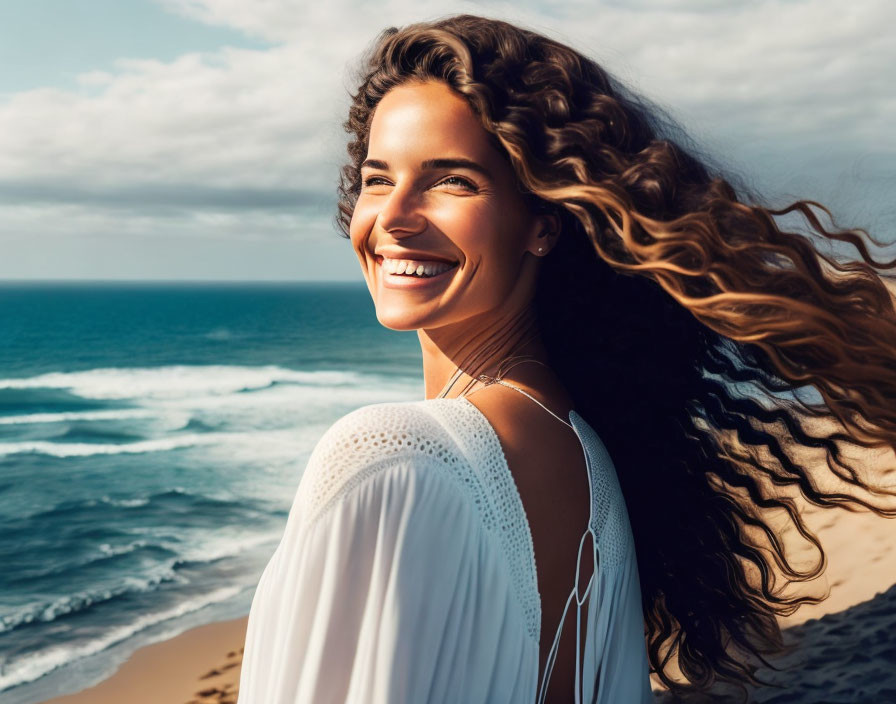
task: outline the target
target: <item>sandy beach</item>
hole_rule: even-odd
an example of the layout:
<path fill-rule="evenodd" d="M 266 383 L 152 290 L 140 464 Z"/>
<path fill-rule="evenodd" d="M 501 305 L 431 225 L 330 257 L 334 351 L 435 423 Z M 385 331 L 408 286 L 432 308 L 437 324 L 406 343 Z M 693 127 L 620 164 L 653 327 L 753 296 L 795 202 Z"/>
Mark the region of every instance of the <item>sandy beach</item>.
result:
<path fill-rule="evenodd" d="M 752 688 L 750 701 L 761 702 L 815 704 L 819 702 L 896 704 L 896 520 L 882 518 L 867 512 L 854 513 L 839 509 L 822 509 L 802 503 L 800 509 L 810 529 L 819 537 L 828 557 L 828 567 L 820 580 L 803 586 L 800 591 L 819 595 L 831 593 L 820 605 L 804 605 L 789 617 L 779 619 L 787 642 L 799 644 L 795 653 L 772 660 L 782 671 L 760 670 L 759 677 L 781 686 Z M 136 652 L 112 677 L 80 693 L 51 699 L 45 704 L 173 704 L 236 703 L 247 617 L 195 628 L 167 641 L 151 645 Z M 710 701 L 717 702 L 735 701 L 721 687 L 709 698 L 675 699 L 655 682 L 658 703 Z M 892 453 L 875 453 L 871 465 L 893 468 Z M 816 555 L 807 551 L 805 559 L 811 562 Z"/>
<path fill-rule="evenodd" d="M 132 704 L 204 702 L 235 703 L 244 640 L 246 631 L 247 617 L 237 619 L 209 624 L 189 630 L 172 639 L 147 646 L 134 653 L 113 676 L 95 686 L 74 694 L 53 698 L 50 702 L 63 704 L 109 704 L 127 702 Z"/>

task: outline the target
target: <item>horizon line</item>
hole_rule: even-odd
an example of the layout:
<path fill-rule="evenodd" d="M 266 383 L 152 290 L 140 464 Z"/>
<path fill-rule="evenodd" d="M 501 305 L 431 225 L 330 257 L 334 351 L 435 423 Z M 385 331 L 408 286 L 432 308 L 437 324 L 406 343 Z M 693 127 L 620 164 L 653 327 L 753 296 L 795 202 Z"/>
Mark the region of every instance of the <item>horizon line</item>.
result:
<path fill-rule="evenodd" d="M 97 283 L 112 284 L 139 283 L 143 284 L 150 283 L 198 283 L 221 284 L 292 284 L 315 283 L 342 284 L 365 284 L 364 280 L 344 279 L 111 279 L 89 278 L 48 278 L 44 279 L 32 278 L 10 279 L 0 278 L 0 284 L 56 283 Z"/>

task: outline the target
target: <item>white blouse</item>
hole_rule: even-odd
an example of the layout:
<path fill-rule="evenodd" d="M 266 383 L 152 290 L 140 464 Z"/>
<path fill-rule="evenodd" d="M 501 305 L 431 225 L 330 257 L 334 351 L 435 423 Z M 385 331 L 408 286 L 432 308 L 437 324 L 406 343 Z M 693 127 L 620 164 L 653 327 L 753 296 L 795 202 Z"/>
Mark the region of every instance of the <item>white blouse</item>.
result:
<path fill-rule="evenodd" d="M 479 409 L 464 397 L 368 404 L 336 420 L 315 446 L 298 487 L 280 543 L 261 576 L 250 610 L 237 704 L 406 704 L 431 703 L 534 704 L 542 702 L 560 634 L 558 629 L 541 684 L 538 680 L 541 605 L 531 533 L 520 497 L 495 430 Z M 583 593 L 576 595 L 574 575 L 567 607 L 577 609 L 577 642 L 584 625 L 585 657 L 577 666 L 576 702 L 644 704 L 654 701 L 649 678 L 635 549 L 626 508 L 611 459 L 596 432 L 574 410 L 568 415 L 586 453 L 591 491 L 591 518 L 579 546 L 579 570 L 593 573 Z M 592 547 L 582 551 L 590 534 Z M 582 624 L 582 604 L 588 617 Z"/>

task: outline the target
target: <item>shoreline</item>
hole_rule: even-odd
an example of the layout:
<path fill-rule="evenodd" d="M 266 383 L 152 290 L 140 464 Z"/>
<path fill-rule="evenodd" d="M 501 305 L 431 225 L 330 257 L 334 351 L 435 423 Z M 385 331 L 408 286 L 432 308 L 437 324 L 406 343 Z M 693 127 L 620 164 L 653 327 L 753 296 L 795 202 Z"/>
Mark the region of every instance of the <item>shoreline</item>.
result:
<path fill-rule="evenodd" d="M 235 704 L 248 615 L 234 619 L 210 623 L 192 628 L 172 638 L 139 648 L 111 676 L 92 686 L 75 693 L 53 697 L 40 704 L 119 704 L 126 701 L 132 704 L 196 704 L 213 701 L 222 704 Z M 220 696 L 221 692 L 233 692 L 233 696 Z"/>

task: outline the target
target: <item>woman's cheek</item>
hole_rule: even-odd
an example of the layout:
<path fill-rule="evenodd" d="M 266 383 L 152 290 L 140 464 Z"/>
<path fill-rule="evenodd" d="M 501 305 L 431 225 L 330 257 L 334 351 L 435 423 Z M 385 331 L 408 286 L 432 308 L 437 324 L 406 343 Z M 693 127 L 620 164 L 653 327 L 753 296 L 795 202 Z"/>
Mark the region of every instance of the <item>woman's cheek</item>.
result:
<path fill-rule="evenodd" d="M 363 205 L 359 203 L 354 209 L 350 223 L 349 232 L 351 239 L 354 243 L 358 243 L 370 233 L 376 218 L 376 212 L 368 205 Z"/>

